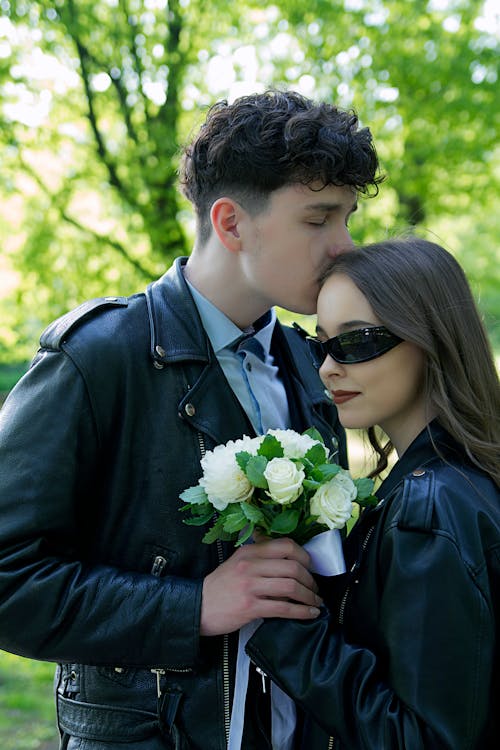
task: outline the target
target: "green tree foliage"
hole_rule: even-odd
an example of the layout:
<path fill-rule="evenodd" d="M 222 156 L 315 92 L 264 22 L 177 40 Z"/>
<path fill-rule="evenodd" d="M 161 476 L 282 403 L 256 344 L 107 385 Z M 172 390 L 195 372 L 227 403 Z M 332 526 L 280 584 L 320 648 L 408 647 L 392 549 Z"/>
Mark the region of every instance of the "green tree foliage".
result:
<path fill-rule="evenodd" d="M 307 68 L 327 96 L 334 90 L 347 103 L 353 103 L 377 134 L 377 142 L 388 173 L 389 181 L 397 193 L 399 218 L 411 225 L 424 223 L 429 216 L 448 212 L 450 207 L 462 200 L 462 208 L 469 208 L 476 198 L 476 190 L 485 191 L 492 180 L 499 181 L 494 169 L 498 167 L 498 137 L 500 118 L 497 101 L 498 81 L 498 32 L 484 14 L 493 4 L 477 0 L 348 0 L 341 3 L 322 1 L 313 4 L 297 0 L 283 2 L 294 30 L 307 50 Z"/>
<path fill-rule="evenodd" d="M 0 0 L 0 138 L 4 161 L 0 175 L 0 241 L 0 275 L 3 255 L 20 275 L 12 296 L 0 300 L 0 359 L 10 360 L 31 351 L 42 324 L 86 298 L 112 292 L 129 293 L 161 273 L 176 255 L 190 251 L 193 214 L 176 187 L 180 146 L 203 119 L 206 107 L 215 100 L 269 85 L 287 86 L 355 108 L 374 133 L 387 179 L 377 200 L 365 201 L 352 229 L 356 241 L 372 240 L 412 225 L 456 251 L 480 292 L 483 306 L 491 318 L 498 314 L 498 253 L 493 241 L 499 227 L 492 201 L 499 175 L 498 110 L 495 104 L 498 46 L 490 0 L 342 0 L 278 0 L 271 6 L 245 1 L 234 6 L 211 0 L 79 0 L 58 1 Z"/>

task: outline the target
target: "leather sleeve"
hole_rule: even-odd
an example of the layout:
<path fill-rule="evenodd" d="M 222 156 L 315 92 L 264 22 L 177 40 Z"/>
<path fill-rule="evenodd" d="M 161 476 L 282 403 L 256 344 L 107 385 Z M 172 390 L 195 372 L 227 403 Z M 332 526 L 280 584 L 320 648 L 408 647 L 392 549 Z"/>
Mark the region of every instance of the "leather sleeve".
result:
<path fill-rule="evenodd" d="M 60 352 L 43 351 L 38 356 L 33 367 L 10 394 L 0 415 L 0 648 L 29 657 L 51 661 L 181 668 L 191 667 L 198 656 L 201 582 L 168 576 L 162 578 L 92 562 L 81 555 L 76 542 L 81 531 L 79 526 L 96 480 L 101 446 L 91 401 L 83 378 L 69 357 Z"/>
<path fill-rule="evenodd" d="M 379 654 L 360 643 L 347 643 L 341 626 L 333 624 L 325 609 L 317 620 L 308 622 L 275 620 L 265 622 L 249 642 L 247 648 L 250 658 L 287 692 L 329 733 L 340 739 L 341 746 L 353 750 L 471 750 L 485 747 L 482 740 L 491 698 L 494 657 L 495 625 L 492 607 L 474 582 L 475 570 L 471 561 L 464 561 L 452 535 L 444 532 L 429 534 L 399 529 L 394 524 L 384 535 L 380 551 L 383 574 L 380 598 L 379 625 L 382 641 Z M 363 611 L 354 609 L 351 616 L 363 616 Z"/>

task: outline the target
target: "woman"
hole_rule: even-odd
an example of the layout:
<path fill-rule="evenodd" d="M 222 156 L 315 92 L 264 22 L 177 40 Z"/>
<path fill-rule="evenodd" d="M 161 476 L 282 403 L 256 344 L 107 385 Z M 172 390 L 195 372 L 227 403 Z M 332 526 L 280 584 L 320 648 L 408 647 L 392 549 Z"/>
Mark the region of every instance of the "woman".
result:
<path fill-rule="evenodd" d="M 311 343 L 323 380 L 337 406 L 341 423 L 348 428 L 367 428 L 378 457 L 375 475 L 385 468 L 392 445 L 400 458 L 378 490 L 379 505 L 364 512 L 345 542 L 346 575 L 322 580 L 322 593 L 328 606 L 314 622 L 267 620 L 246 646 L 251 659 L 297 702 L 307 715 L 302 744 L 303 750 L 434 750 L 486 750 L 500 745 L 499 699 L 500 517 L 500 395 L 498 379 L 488 342 L 463 271 L 450 254 L 439 246 L 418 238 L 376 244 L 337 257 L 321 289 L 318 302 L 318 341 Z M 388 436 L 389 443 L 382 446 L 373 427 L 377 426 Z"/>

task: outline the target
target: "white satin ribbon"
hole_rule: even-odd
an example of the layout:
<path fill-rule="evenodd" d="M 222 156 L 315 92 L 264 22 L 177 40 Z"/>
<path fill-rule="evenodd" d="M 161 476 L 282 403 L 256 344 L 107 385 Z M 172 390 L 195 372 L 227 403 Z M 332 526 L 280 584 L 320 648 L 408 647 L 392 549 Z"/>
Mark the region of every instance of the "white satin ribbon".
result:
<path fill-rule="evenodd" d="M 239 636 L 235 684 L 228 746 L 228 750 L 241 750 L 250 661 L 245 651 L 246 643 L 264 620 L 258 619 L 247 624 L 240 629 Z M 312 561 L 312 572 L 325 576 L 339 575 L 346 571 L 342 548 L 342 543 L 339 531 L 335 529 L 326 531 L 312 538 L 304 546 Z M 292 750 L 296 719 L 296 711 L 294 702 L 275 683 L 271 683 L 272 743 L 273 750 Z"/>
<path fill-rule="evenodd" d="M 333 529 L 321 533 L 315 536 L 302 546 L 309 553 L 312 563 L 311 572 L 325 576 L 332 576 L 345 573 L 346 570 L 342 547 L 342 541 L 339 530 Z"/>

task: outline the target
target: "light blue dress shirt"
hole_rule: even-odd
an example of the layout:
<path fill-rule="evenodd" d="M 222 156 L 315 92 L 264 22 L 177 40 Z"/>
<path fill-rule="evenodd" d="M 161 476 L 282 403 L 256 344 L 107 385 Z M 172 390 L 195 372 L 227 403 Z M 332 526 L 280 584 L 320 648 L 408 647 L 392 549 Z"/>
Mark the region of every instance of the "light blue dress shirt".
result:
<path fill-rule="evenodd" d="M 243 352 L 239 354 L 230 347 L 244 335 L 254 332 L 253 326 L 243 330 L 238 327 L 222 312 L 189 283 L 186 279 L 204 327 L 216 356 L 228 382 L 251 422 L 257 434 L 263 434 L 269 429 L 285 429 L 291 427 L 286 392 L 278 373 L 278 369 L 270 352 L 271 341 L 277 314 L 272 309 L 269 322 L 254 334 L 264 350 L 264 361 L 252 352 Z"/>

